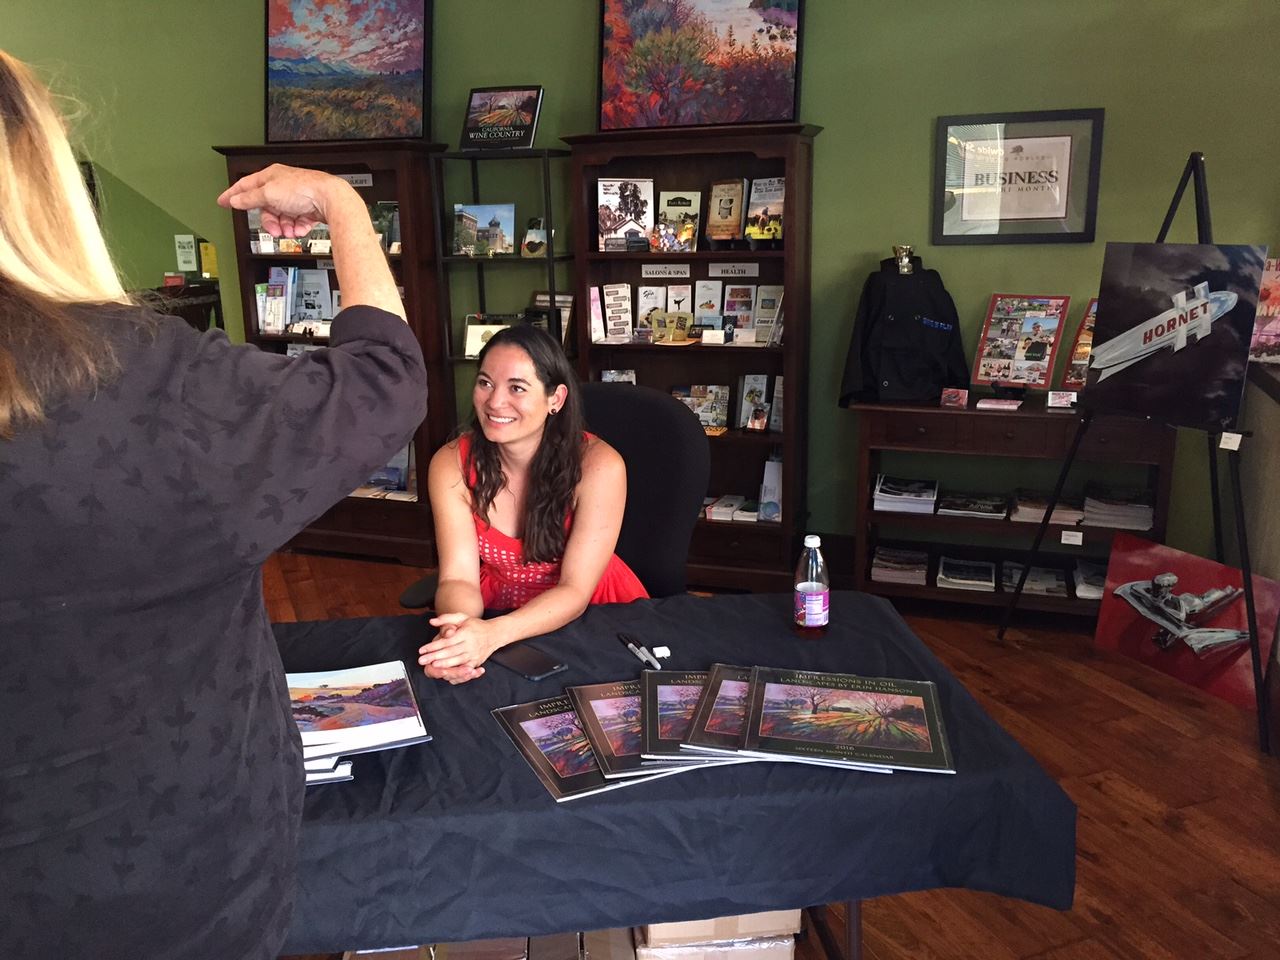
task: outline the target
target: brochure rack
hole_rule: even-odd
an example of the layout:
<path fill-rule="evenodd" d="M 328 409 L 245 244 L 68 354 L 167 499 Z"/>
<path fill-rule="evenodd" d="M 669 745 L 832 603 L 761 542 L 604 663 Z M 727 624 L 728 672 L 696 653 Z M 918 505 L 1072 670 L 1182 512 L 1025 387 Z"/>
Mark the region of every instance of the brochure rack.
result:
<path fill-rule="evenodd" d="M 387 257 L 403 295 L 409 324 L 421 344 L 427 368 L 430 401 L 427 416 L 413 438 L 412 449 L 417 468 L 416 502 L 349 496 L 321 516 L 289 544 L 294 547 L 400 560 L 411 564 L 429 566 L 435 563 L 433 527 L 427 497 L 426 467 L 432 452 L 446 440 L 455 423 L 452 370 L 447 361 L 447 332 L 440 323 L 435 278 L 437 246 L 435 241 L 431 157 L 444 147 L 415 139 L 371 142 L 321 142 L 215 147 L 226 159 L 229 182 L 276 163 L 319 169 L 349 178 L 366 202 L 398 202 L 401 239 L 400 253 L 390 252 Z M 266 281 L 271 266 L 323 267 L 329 256 L 312 253 L 251 253 L 247 214 L 233 211 L 235 255 L 247 341 L 268 352 L 285 353 L 291 345 L 324 346 L 326 341 L 307 334 L 267 333 L 259 327 L 254 285 Z"/>

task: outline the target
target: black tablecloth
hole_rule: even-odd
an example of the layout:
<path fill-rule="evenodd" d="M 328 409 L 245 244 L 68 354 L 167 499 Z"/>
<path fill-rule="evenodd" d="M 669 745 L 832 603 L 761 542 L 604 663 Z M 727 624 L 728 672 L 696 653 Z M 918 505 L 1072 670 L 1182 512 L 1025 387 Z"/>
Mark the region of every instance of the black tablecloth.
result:
<path fill-rule="evenodd" d="M 687 597 L 594 607 L 576 623 L 534 642 L 570 665 L 568 672 L 534 683 L 491 663 L 482 679 L 454 687 L 422 676 L 415 650 L 432 632 L 422 615 L 275 626 L 286 670 L 336 669 L 400 657 L 409 660 L 432 743 L 354 758 L 355 781 L 308 788 L 302 837 L 298 902 L 286 952 L 303 953 L 582 930 L 789 908 L 948 886 L 990 891 L 1066 910 L 1074 896 L 1075 808 L 1067 796 L 979 706 L 882 599 L 856 593 L 834 593 L 831 627 L 822 640 L 802 640 L 790 631 L 790 595 Z M 491 708 L 556 695 L 564 685 L 637 677 L 642 667 L 614 638 L 619 629 L 672 649 L 671 669 L 702 669 L 715 661 L 936 680 L 958 774 L 852 772 L 791 763 L 762 762 L 693 771 L 559 804 L 553 801 L 489 712 Z"/>

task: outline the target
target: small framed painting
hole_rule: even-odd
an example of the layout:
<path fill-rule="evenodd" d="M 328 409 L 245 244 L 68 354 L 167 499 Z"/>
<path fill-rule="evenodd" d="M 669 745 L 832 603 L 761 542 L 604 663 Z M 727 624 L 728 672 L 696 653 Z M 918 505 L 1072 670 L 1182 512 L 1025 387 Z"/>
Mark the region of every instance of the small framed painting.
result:
<path fill-rule="evenodd" d="M 478 358 L 480 352 L 491 337 L 496 333 L 507 328 L 509 324 L 488 324 L 468 321 L 465 328 L 464 353 L 464 358 L 471 359 Z"/>
<path fill-rule="evenodd" d="M 267 57 L 265 103 L 266 142 L 359 141 L 425 137 L 430 129 L 429 55 L 431 35 L 432 0 L 327 0 L 321 12 L 314 3 L 268 0 L 266 7 Z"/>
<path fill-rule="evenodd" d="M 468 204 L 454 203 L 453 255 L 475 257 L 509 256 L 514 254 L 515 204 Z"/>
<path fill-rule="evenodd" d="M 997 293 L 992 296 L 976 353 L 972 383 L 1028 388 L 1048 389 L 1055 348 L 1069 305 L 1070 297 Z"/>
<path fill-rule="evenodd" d="M 936 124 L 934 180 L 932 203 L 932 239 L 934 244 L 983 244 L 1088 242 L 1094 241 L 1104 114 L 1102 108 L 939 117 Z"/>
<path fill-rule="evenodd" d="M 600 130 L 785 122 L 795 122 L 797 115 L 803 0 L 686 0 L 658 3 L 636 3 L 631 0 L 601 0 L 599 112 Z"/>
<path fill-rule="evenodd" d="M 1061 385 L 1063 390 L 1081 390 L 1085 386 L 1089 359 L 1092 347 L 1094 326 L 1096 320 L 1098 299 L 1095 297 L 1090 300 L 1086 308 L 1084 316 L 1077 330 Z"/>
<path fill-rule="evenodd" d="M 470 91 L 460 143 L 461 150 L 484 149 L 529 148 L 533 146 L 543 93 L 542 86 L 518 86 L 475 88 Z"/>

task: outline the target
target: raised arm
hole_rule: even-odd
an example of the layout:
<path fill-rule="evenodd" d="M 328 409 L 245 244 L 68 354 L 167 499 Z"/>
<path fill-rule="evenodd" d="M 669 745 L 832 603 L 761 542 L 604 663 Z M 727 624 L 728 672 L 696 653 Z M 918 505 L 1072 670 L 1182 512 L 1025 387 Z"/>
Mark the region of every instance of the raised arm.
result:
<path fill-rule="evenodd" d="M 591 441 L 584 454 L 582 478 L 578 487 L 573 522 L 562 563 L 560 582 L 511 613 L 489 620 L 476 619 L 473 615 L 439 614 L 431 622 L 442 630 L 438 637 L 421 648 L 419 661 L 431 676 L 442 676 L 454 682 L 472 678 L 472 674 L 496 649 L 521 640 L 555 631 L 584 613 L 615 549 L 626 503 L 626 471 L 622 456 L 598 438 Z"/>
<path fill-rule="evenodd" d="M 320 171 L 275 164 L 240 179 L 219 196 L 218 204 L 236 210 L 261 209 L 263 228 L 275 236 L 302 237 L 318 223 L 327 223 L 330 229 L 335 272 L 345 306 L 369 305 L 406 318 L 404 307 L 362 198 L 345 180 Z"/>

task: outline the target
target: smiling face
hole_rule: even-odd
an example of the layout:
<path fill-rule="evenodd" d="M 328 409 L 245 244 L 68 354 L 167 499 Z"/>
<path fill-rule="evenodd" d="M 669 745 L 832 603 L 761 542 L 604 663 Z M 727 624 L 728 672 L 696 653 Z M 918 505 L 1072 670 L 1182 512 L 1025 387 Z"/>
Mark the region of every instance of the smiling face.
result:
<path fill-rule="evenodd" d="M 562 383 L 549 393 L 539 378 L 535 364 L 527 352 L 517 345 L 499 344 L 486 352 L 473 391 L 473 402 L 477 420 L 486 438 L 492 443 L 509 444 L 530 439 L 535 447 L 540 441 L 547 418 L 564 403 L 567 389 Z"/>

